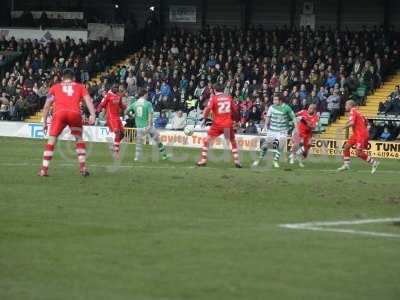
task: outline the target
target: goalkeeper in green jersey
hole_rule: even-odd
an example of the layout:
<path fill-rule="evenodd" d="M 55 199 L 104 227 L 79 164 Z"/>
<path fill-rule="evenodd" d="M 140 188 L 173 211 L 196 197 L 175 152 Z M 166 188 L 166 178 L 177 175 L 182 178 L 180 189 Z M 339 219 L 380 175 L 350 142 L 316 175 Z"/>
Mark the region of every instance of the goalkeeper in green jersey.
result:
<path fill-rule="evenodd" d="M 273 168 L 279 168 L 279 161 L 283 148 L 286 144 L 290 127 L 290 123 L 293 122 L 295 126 L 297 121 L 295 115 L 293 111 L 289 105 L 285 104 L 279 96 L 275 95 L 273 99 L 273 105 L 270 106 L 268 110 L 263 131 L 266 132 L 265 142 L 261 145 L 261 149 L 259 159 L 253 162 L 253 167 L 257 167 L 263 158 L 266 156 L 268 149 L 273 149 L 270 151 L 274 153 L 273 164 Z"/>
<path fill-rule="evenodd" d="M 148 96 L 147 90 L 143 90 L 139 92 L 139 99 L 136 101 L 130 104 L 126 111 L 129 113 L 133 113 L 135 117 L 136 129 L 136 148 L 135 161 L 140 160 L 142 156 L 143 144 L 143 140 L 146 135 L 149 135 L 158 146 L 161 155 L 164 160 L 168 159 L 165 147 L 160 141 L 160 137 L 158 132 L 153 126 L 153 107 L 151 103 L 147 100 Z"/>

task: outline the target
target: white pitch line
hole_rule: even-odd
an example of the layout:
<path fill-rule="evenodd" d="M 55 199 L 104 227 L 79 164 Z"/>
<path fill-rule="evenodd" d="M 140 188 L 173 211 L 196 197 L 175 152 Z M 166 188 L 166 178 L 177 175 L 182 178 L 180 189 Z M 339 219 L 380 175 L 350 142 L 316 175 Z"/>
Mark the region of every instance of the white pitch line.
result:
<path fill-rule="evenodd" d="M 333 228 L 313 227 L 305 227 L 303 228 L 299 228 L 297 229 L 302 229 L 315 231 L 330 232 L 343 233 L 350 234 L 363 235 L 379 237 L 383 237 L 398 238 L 400 239 L 400 234 L 395 234 L 380 232 L 367 231 L 357 230 L 347 229 Z"/>
<path fill-rule="evenodd" d="M 351 225 L 370 224 L 379 223 L 400 222 L 400 218 L 381 218 L 379 219 L 373 219 L 353 220 L 337 221 L 315 222 L 302 223 L 284 224 L 279 225 L 279 227 L 288 229 L 303 230 L 319 231 L 330 232 L 343 233 L 361 235 L 366 235 L 370 236 L 381 237 L 400 238 L 400 234 L 389 233 L 358 230 L 337 228 L 328 228 L 326 227 L 345 225 Z"/>
<path fill-rule="evenodd" d="M 350 225 L 355 225 L 364 224 L 379 223 L 398 222 L 400 221 L 400 217 L 396 218 L 391 218 L 369 219 L 353 220 L 335 221 L 313 222 L 302 223 L 288 224 L 279 225 L 282 227 L 293 228 L 293 229 L 297 228 L 321 226 L 329 226 Z"/>
<path fill-rule="evenodd" d="M 34 165 L 27 162 L 15 163 L 10 163 L 4 162 L 6 163 L 0 163 L 1 166 L 8 166 L 12 167 L 14 166 L 16 167 L 21 166 L 19 167 L 24 166 L 30 166 Z"/>

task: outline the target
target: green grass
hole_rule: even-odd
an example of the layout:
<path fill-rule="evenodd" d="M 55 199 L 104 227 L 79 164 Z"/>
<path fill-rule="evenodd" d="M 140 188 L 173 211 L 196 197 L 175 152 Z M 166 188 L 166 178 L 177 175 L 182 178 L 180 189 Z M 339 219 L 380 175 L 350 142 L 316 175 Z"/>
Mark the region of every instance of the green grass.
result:
<path fill-rule="evenodd" d="M 400 239 L 279 228 L 278 224 L 317 221 L 351 220 L 370 218 L 400 217 L 399 161 L 383 161 L 377 174 L 371 176 L 367 165 L 354 159 L 353 170 L 347 173 L 333 172 L 341 164 L 338 159 L 312 158 L 304 170 L 282 163 L 282 169 L 278 170 L 262 167 L 256 171 L 249 168 L 251 154 L 246 152 L 243 158 L 246 169 L 236 170 L 230 162 L 210 163 L 208 168 L 192 168 L 200 150 L 174 149 L 174 157 L 189 156 L 187 162 L 133 162 L 134 145 L 126 146 L 122 166 L 114 165 L 106 144 L 92 144 L 88 161 L 92 176 L 85 178 L 79 177 L 71 143 L 61 142 L 50 169 L 51 178 L 36 177 L 41 161 L 43 141 L 0 138 L 0 299 L 52 299 L 96 299 L 181 300 L 194 299 L 211 300 L 304 299 L 311 300 L 400 299 Z M 360 230 L 376 230 L 380 232 L 400 232 L 399 227 L 389 224 L 361 225 Z M 147 155 L 151 157 L 152 150 L 146 147 Z M 344 226 L 353 229 L 358 226 Z"/>

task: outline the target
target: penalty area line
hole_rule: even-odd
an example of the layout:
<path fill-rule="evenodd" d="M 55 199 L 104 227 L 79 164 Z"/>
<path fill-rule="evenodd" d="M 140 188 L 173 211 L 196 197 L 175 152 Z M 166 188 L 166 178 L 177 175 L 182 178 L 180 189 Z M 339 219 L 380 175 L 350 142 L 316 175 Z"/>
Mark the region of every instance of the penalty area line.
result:
<path fill-rule="evenodd" d="M 282 224 L 278 225 L 278 227 L 287 229 L 298 230 L 306 230 L 315 231 L 330 232 L 350 234 L 357 235 L 363 235 L 377 237 L 383 237 L 400 239 L 400 234 L 380 232 L 369 231 L 350 229 L 337 228 L 333 228 L 333 226 L 354 225 L 381 223 L 400 222 L 400 217 L 398 218 L 389 218 L 371 219 L 353 220 L 337 221 L 315 222 L 302 223 Z"/>

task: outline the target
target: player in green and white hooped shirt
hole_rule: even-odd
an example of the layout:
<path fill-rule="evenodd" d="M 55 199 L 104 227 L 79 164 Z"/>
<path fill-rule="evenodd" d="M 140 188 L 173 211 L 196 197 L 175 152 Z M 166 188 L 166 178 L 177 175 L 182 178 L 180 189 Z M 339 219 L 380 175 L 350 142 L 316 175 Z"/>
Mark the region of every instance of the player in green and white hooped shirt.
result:
<path fill-rule="evenodd" d="M 290 122 L 296 123 L 296 117 L 293 111 L 289 105 L 285 104 L 279 96 L 275 95 L 273 99 L 273 105 L 270 106 L 268 110 L 263 131 L 267 133 L 265 141 L 261 146 L 260 156 L 258 160 L 254 161 L 253 165 L 254 167 L 258 166 L 261 160 L 266 156 L 268 149 L 273 148 L 270 150 L 274 152 L 273 166 L 276 168 L 279 168 L 279 161 L 281 154 L 281 152 L 286 143 L 290 126 Z"/>
<path fill-rule="evenodd" d="M 168 157 L 165 147 L 160 141 L 159 133 L 153 126 L 153 107 L 151 103 L 147 99 L 148 94 L 146 90 L 139 91 L 139 99 L 129 105 L 127 111 L 134 113 L 135 118 L 136 130 L 136 148 L 135 161 L 140 160 L 142 155 L 143 142 L 143 138 L 148 134 L 158 146 L 161 155 L 165 161 Z"/>

